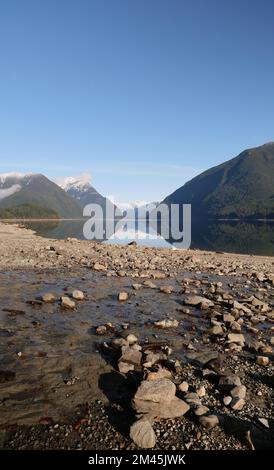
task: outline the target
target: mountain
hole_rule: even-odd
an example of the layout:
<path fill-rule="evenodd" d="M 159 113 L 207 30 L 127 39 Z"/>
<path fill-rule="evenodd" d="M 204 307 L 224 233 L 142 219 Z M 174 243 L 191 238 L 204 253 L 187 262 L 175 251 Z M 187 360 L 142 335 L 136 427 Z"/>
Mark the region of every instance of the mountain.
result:
<path fill-rule="evenodd" d="M 90 182 L 91 176 L 88 174 L 84 174 L 76 177 L 55 178 L 55 180 L 58 185 L 74 200 L 79 204 L 82 209 L 88 204 L 98 204 L 103 210 L 104 215 L 107 201 L 113 206 L 113 205 L 107 198 L 102 195 L 92 186 Z M 114 204 L 113 211 L 116 207 Z"/>
<path fill-rule="evenodd" d="M 53 182 L 41 174 L 29 173 L 31 174 L 10 173 L 0 175 L 0 209 L 8 208 L 9 209 L 17 207 L 21 205 L 28 205 L 37 207 L 52 211 L 62 218 L 77 218 L 82 216 L 82 210 L 79 204 L 69 196 L 66 192 Z"/>
<path fill-rule="evenodd" d="M 255 148 L 245 150 L 236 157 L 222 164 L 212 168 L 202 173 L 187 183 L 165 198 L 164 202 L 168 204 L 188 203 L 192 204 L 192 213 L 196 219 L 200 217 L 221 218 L 274 218 L 274 141 Z"/>

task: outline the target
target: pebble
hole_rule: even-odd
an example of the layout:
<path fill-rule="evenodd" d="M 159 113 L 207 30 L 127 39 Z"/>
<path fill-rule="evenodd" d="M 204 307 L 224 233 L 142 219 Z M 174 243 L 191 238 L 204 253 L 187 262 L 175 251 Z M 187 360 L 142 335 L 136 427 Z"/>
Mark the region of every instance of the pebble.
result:
<path fill-rule="evenodd" d="M 269 358 L 265 356 L 257 356 L 256 360 L 256 364 L 260 365 L 265 366 L 269 365 Z"/>
<path fill-rule="evenodd" d="M 181 383 L 178 388 L 181 392 L 187 392 L 189 388 L 189 384 L 185 381 Z"/>
<path fill-rule="evenodd" d="M 120 292 L 118 295 L 118 300 L 121 301 L 126 301 L 128 298 L 129 297 L 127 292 Z"/>
<path fill-rule="evenodd" d="M 232 397 L 230 396 L 226 396 L 223 398 L 223 402 L 225 406 L 228 406 L 232 401 Z"/>
<path fill-rule="evenodd" d="M 61 299 L 61 303 L 62 307 L 66 308 L 67 309 L 74 309 L 76 305 L 74 301 L 68 297 L 66 296 L 62 296 Z"/>
<path fill-rule="evenodd" d="M 47 293 L 42 296 L 42 301 L 46 303 L 53 303 L 56 299 L 55 295 L 52 293 Z"/>
<path fill-rule="evenodd" d="M 78 300 L 84 300 L 84 296 L 85 297 L 83 292 L 79 290 L 73 290 L 72 295 L 73 299 Z"/>
<path fill-rule="evenodd" d="M 178 327 L 179 323 L 177 320 L 172 320 L 166 319 L 168 320 L 164 320 L 156 321 L 154 324 L 155 326 L 161 328 L 169 328 Z"/>

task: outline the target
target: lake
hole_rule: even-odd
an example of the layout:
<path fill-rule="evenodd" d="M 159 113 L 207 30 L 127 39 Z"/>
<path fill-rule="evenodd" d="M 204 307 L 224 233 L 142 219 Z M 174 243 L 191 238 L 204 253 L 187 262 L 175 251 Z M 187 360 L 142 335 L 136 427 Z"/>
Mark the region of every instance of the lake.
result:
<path fill-rule="evenodd" d="M 274 221 L 208 221 L 194 224 L 192 222 L 191 235 L 191 248 L 213 251 L 220 251 L 237 253 L 274 256 Z M 63 239 L 68 237 L 84 239 L 83 232 L 83 226 L 84 222 L 80 220 L 65 220 L 57 221 L 35 221 L 23 222 L 26 227 L 36 231 L 38 235 L 48 238 Z M 159 247 L 168 247 L 172 248 L 176 245 L 175 240 L 170 239 L 166 240 L 162 238 L 160 234 L 155 233 L 155 238 L 146 240 L 144 231 L 139 231 L 137 242 L 140 245 Z M 135 239 L 134 234 L 134 230 L 131 230 L 126 238 L 117 240 L 112 237 L 103 243 L 122 243 L 126 244 Z"/>

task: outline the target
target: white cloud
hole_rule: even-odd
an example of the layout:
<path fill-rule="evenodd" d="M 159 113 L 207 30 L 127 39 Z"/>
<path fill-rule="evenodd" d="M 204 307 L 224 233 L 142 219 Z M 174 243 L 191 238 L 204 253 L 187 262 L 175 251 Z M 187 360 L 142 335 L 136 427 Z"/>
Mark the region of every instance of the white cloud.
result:
<path fill-rule="evenodd" d="M 12 195 L 21 190 L 21 186 L 19 184 L 15 184 L 8 188 L 4 189 L 0 189 L 0 200 L 2 200 Z"/>

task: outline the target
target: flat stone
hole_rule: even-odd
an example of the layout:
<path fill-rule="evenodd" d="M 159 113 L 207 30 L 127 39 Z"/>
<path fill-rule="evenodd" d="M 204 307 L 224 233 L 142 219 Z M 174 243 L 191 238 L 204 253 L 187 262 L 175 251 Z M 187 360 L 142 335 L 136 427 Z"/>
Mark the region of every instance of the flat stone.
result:
<path fill-rule="evenodd" d="M 170 402 L 164 402 L 158 403 L 150 401 L 138 400 L 134 400 L 134 407 L 138 413 L 145 414 L 154 417 L 165 419 L 170 419 L 180 417 L 184 415 L 191 407 L 184 401 L 175 396 Z"/>
<path fill-rule="evenodd" d="M 85 297 L 83 292 L 79 290 L 74 290 L 72 293 L 72 295 L 73 299 L 78 300 L 84 300 Z"/>
<path fill-rule="evenodd" d="M 215 427 L 219 425 L 219 420 L 217 416 L 215 415 L 209 415 L 207 416 L 201 416 L 199 419 L 199 421 L 205 428 L 210 429 Z"/>
<path fill-rule="evenodd" d="M 195 296 L 190 296 L 185 299 L 184 302 L 187 305 L 197 306 L 202 305 L 205 307 L 213 307 L 215 303 L 205 297 L 194 295 Z"/>
<path fill-rule="evenodd" d="M 239 344 L 239 345 L 243 347 L 245 343 L 245 338 L 243 334 L 233 333 L 229 333 L 227 337 L 228 338 L 228 342 L 233 343 Z"/>
<path fill-rule="evenodd" d="M 155 446 L 156 442 L 156 437 L 153 429 L 151 424 L 148 420 L 144 419 L 135 422 L 130 428 L 130 437 L 136 445 L 140 448 L 147 449 L 152 448 Z"/>
<path fill-rule="evenodd" d="M 177 320 L 163 319 L 165 320 L 156 321 L 154 324 L 156 327 L 161 328 L 169 328 L 178 327 L 179 323 Z"/>
<path fill-rule="evenodd" d="M 67 309 L 74 309 L 76 305 L 74 301 L 68 297 L 66 296 L 62 296 L 61 299 L 61 303 L 62 307 L 66 308 Z"/>

